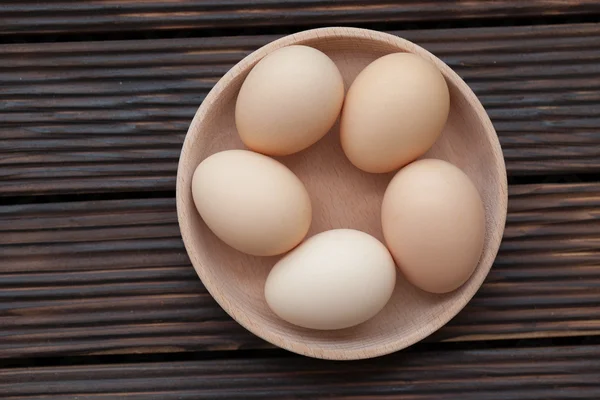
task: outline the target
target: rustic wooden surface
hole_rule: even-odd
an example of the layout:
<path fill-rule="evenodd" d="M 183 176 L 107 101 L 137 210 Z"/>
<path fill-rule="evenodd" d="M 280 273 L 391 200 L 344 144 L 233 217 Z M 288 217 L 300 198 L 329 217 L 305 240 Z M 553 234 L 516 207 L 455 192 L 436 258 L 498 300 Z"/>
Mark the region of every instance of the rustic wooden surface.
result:
<path fill-rule="evenodd" d="M 218 306 L 202 286 L 189 262 L 180 238 L 173 198 L 17 205 L 0 207 L 0 250 L 3 256 L 0 284 L 0 324 L 3 328 L 0 355 L 7 357 L 77 355 L 108 353 L 157 352 L 262 348 L 267 345 L 234 323 Z M 511 186 L 507 226 L 499 255 L 483 287 L 462 313 L 430 340 L 456 341 L 592 335 L 600 333 L 600 256 L 596 250 L 600 236 L 600 183 Z"/>
<path fill-rule="evenodd" d="M 245 37 L 188 39 L 4 45 L 0 47 L 0 79 L 3 100 L 0 104 L 0 180 L 0 195 L 22 195 L 174 190 L 178 157 L 185 133 L 198 106 L 220 76 L 244 56 L 275 37 Z M 500 137 L 509 175 L 553 174 L 600 172 L 600 116 L 597 105 L 600 100 L 600 51 L 598 47 L 600 24 L 578 24 L 556 26 L 409 31 L 396 33 L 427 48 L 451 66 L 470 85 L 485 106 Z"/>
<path fill-rule="evenodd" d="M 600 13 L 600 4 L 595 0 L 531 0 L 524 2 L 509 0 L 480 0 L 476 1 L 442 0 L 392 2 L 388 0 L 369 1 L 359 0 L 346 0 L 333 2 L 322 0 L 204 0 L 182 1 L 130 0 L 54 1 L 47 4 L 32 0 L 21 1 L 9 0 L 3 6 L 3 12 L 0 16 L 0 34 L 23 33 L 55 33 L 157 30 L 216 28 L 234 28 L 245 29 L 249 27 L 313 25 L 353 25 L 369 22 L 433 22 L 472 19 L 477 20 L 553 16 L 586 16 Z"/>
<path fill-rule="evenodd" d="M 600 399 L 600 236 L 600 26 L 598 1 L 413 1 L 407 2 L 346 0 L 333 5 L 320 0 L 208 1 L 60 1 L 46 3 L 5 1 L 0 4 L 0 399 L 116 399 L 269 398 L 448 399 Z M 196 109 L 219 77 L 248 53 L 281 35 L 307 27 L 344 24 L 392 31 L 431 50 L 460 74 L 482 100 L 500 136 L 509 175 L 509 215 L 501 251 L 485 284 L 463 312 L 432 337 L 407 351 L 371 361 L 341 364 L 301 358 L 272 348 L 241 328 L 218 307 L 197 278 L 185 252 L 176 221 L 174 193 L 176 165 L 185 133 Z"/>
<path fill-rule="evenodd" d="M 589 345 L 573 347 L 501 349 L 494 350 L 410 351 L 374 360 L 351 363 L 335 363 L 307 358 L 283 357 L 172 362 L 155 362 L 132 364 L 44 367 L 0 371 L 0 392 L 12 400 L 36 398 L 55 399 L 78 399 L 111 400 L 116 398 L 148 400 L 215 399 L 306 399 L 325 398 L 362 399 L 483 400 L 533 400 L 596 399 L 600 397 L 600 388 L 595 380 L 600 372 L 600 345 Z"/>

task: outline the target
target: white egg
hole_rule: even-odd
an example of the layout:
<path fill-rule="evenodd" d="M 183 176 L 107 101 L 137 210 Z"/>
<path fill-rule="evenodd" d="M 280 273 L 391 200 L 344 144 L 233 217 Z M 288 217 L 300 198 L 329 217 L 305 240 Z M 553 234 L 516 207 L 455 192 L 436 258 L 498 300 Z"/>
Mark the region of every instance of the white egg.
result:
<path fill-rule="evenodd" d="M 307 328 L 329 330 L 347 328 L 362 323 L 375 316 L 386 304 L 390 298 L 394 289 L 396 280 L 396 268 L 392 257 L 384 245 L 371 235 L 360 231 L 348 229 L 337 229 L 320 233 L 308 239 L 278 262 L 268 276 L 265 287 L 266 300 L 271 310 L 281 318 L 293 324 Z"/>

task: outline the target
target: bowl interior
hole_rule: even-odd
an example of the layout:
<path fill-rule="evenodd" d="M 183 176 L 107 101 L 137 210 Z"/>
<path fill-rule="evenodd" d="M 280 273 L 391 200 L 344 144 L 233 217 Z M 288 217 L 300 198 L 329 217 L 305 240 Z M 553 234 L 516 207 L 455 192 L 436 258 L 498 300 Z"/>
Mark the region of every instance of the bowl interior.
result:
<path fill-rule="evenodd" d="M 506 212 L 506 174 L 499 144 L 494 130 L 482 106 L 464 82 L 442 62 L 418 46 L 392 35 L 357 29 L 328 28 L 304 32 L 275 41 L 253 53 L 228 72 L 213 89 L 198 111 L 187 134 L 178 169 L 177 204 L 181 230 L 191 261 L 207 289 L 230 315 L 253 333 L 283 348 L 309 356 L 331 359 L 353 359 L 377 356 L 404 348 L 422 339 L 449 321 L 468 301 L 481 285 L 495 258 L 503 231 Z M 271 312 L 266 303 L 263 293 L 265 278 L 279 257 L 252 257 L 233 250 L 214 236 L 195 210 L 191 195 L 191 180 L 194 169 L 204 158 L 218 151 L 244 147 L 237 134 L 234 121 L 235 99 L 244 78 L 256 62 L 273 50 L 291 44 L 304 44 L 321 50 L 334 60 L 343 75 L 347 89 L 360 71 L 373 60 L 388 53 L 406 51 L 416 53 L 436 63 L 445 76 L 451 93 L 451 111 L 442 136 L 425 156 L 447 160 L 462 169 L 473 181 L 481 194 L 486 210 L 486 234 L 484 252 L 476 271 L 467 283 L 454 292 L 443 295 L 430 294 L 411 286 L 399 273 L 394 294 L 385 308 L 374 318 L 356 327 L 335 331 L 316 331 L 300 328 L 284 322 Z M 380 213 L 382 195 L 393 174 L 367 174 L 352 166 L 341 150 L 337 124 L 323 139 L 308 149 L 291 156 L 277 158 L 291 169 L 304 183 L 312 199 L 313 211 L 312 225 L 308 236 L 333 228 L 352 228 L 364 231 L 382 240 Z"/>

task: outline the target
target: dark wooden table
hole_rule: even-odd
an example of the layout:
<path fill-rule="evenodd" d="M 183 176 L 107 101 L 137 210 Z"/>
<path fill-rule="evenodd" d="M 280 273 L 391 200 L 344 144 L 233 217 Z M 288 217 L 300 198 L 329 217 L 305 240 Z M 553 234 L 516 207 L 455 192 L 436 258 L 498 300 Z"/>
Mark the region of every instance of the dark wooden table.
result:
<path fill-rule="evenodd" d="M 251 0 L 204 1 L 66 0 L 43 3 L 35 1 L 0 2 L 0 390 L 1 399 L 248 399 L 252 398 L 455 399 L 600 399 L 600 22 L 600 3 L 596 0 L 395 1 Z M 218 307 L 199 281 L 187 257 L 177 226 L 174 196 L 176 165 L 186 130 L 199 104 L 221 75 L 248 53 L 277 37 L 313 26 L 349 25 L 394 32 L 431 50 L 458 72 L 480 97 L 498 131 L 506 160 L 510 186 L 509 216 L 501 251 L 485 284 L 463 312 L 431 338 L 402 352 L 369 361 L 338 363 L 303 358 L 272 347 L 241 328 Z"/>

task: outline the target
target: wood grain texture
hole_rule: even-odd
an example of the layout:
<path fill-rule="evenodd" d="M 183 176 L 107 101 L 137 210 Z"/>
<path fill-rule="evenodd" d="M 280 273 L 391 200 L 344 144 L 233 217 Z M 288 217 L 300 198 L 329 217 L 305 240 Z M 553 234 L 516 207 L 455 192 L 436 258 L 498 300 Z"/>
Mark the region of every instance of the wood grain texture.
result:
<path fill-rule="evenodd" d="M 597 400 L 600 396 L 600 385 L 597 378 L 600 373 L 600 346 L 589 345 L 574 347 L 552 347 L 475 350 L 404 352 L 370 361 L 347 363 L 336 363 L 297 357 L 239 359 L 106 365 L 41 367 L 22 369 L 0 370 L 0 392 L 6 400 L 44 399 L 99 400 L 119 399 L 160 400 L 205 399 L 340 399 L 453 400 L 459 398 L 467 400 L 585 400 Z"/>
<path fill-rule="evenodd" d="M 509 0 L 449 1 L 439 0 L 394 2 L 385 0 L 373 1 L 346 0 L 333 2 L 321 0 L 231 0 L 223 1 L 211 0 L 175 1 L 97 0 L 82 2 L 64 0 L 47 3 L 41 3 L 30 0 L 22 2 L 13 1 L 3 2 L 0 11 L 0 34 L 78 33 L 89 32 L 188 29 L 208 28 L 213 29 L 275 26 L 286 27 L 308 25 L 343 25 L 373 22 L 385 23 L 394 22 L 424 22 L 451 21 L 468 19 L 511 18 L 550 16 L 582 16 L 600 12 L 600 7 L 595 0 L 533 0 L 526 2 L 517 2 Z"/>
<path fill-rule="evenodd" d="M 174 199 L 131 200 L 0 206 L 0 358 L 19 357 L 259 348 L 268 346 L 232 321 L 207 293 L 190 264 L 179 235 Z M 463 311 L 430 340 L 456 341 L 589 335 L 600 335 L 600 228 L 600 183 L 560 185 L 523 185 L 510 188 L 508 223 L 499 255 L 484 285 Z"/>
<path fill-rule="evenodd" d="M 197 108 L 216 81 L 243 57 L 276 37 L 256 37 L 6 45 L 0 47 L 0 159 L 0 195 L 8 195 L 149 190 L 174 190 L 177 159 L 185 133 Z M 597 44 L 600 39 L 600 25 L 573 25 L 447 30 L 407 31 L 400 34 L 435 53 L 466 80 L 485 106 L 500 137 L 509 175 L 520 175 L 600 171 L 599 143 L 600 55 Z"/>

